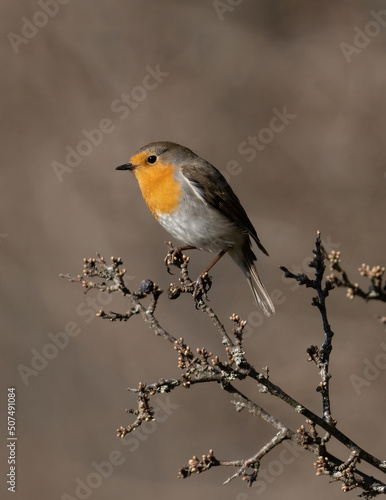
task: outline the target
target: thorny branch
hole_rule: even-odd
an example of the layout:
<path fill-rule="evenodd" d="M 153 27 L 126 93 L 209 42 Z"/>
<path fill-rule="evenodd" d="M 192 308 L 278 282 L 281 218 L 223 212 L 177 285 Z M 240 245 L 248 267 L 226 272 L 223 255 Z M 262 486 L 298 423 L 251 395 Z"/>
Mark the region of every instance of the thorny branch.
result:
<path fill-rule="evenodd" d="M 327 318 L 326 299 L 336 283 L 334 279 L 323 280 L 325 270 L 324 257 L 319 231 L 313 260 L 310 265 L 315 271 L 315 279 L 311 279 L 305 274 L 295 275 L 282 266 L 286 276 L 317 291 L 312 304 L 317 307 L 322 317 L 325 339 L 321 347 L 312 346 L 307 350 L 310 360 L 317 364 L 322 381 L 318 388 L 322 395 L 323 417 L 319 416 L 301 404 L 272 382 L 267 373 L 259 373 L 247 360 L 243 345 L 243 329 L 247 323 L 234 314 L 230 318 L 233 325 L 232 334 L 228 333 L 216 314 L 206 301 L 212 278 L 206 275 L 198 283 L 191 280 L 188 273 L 189 258 L 172 248 L 165 261 L 168 265 L 174 265 L 180 269 L 179 284 L 171 284 L 167 292 L 169 299 L 176 299 L 185 294 L 193 295 L 195 307 L 207 315 L 219 333 L 225 349 L 225 360 L 203 348 L 198 348 L 194 351 L 181 338 L 177 339 L 163 328 L 156 318 L 155 313 L 162 290 L 150 280 L 143 280 L 138 291 L 130 291 L 124 281 L 125 269 L 121 269 L 122 261 L 112 257 L 110 266 L 98 253 L 96 259 L 84 259 L 83 276 L 62 275 L 62 277 L 82 284 L 86 293 L 95 288 L 106 293 L 121 292 L 129 301 L 130 308 L 126 312 L 100 311 L 97 316 L 110 321 L 127 321 L 133 316 L 139 314 L 155 334 L 170 342 L 178 354 L 178 366 L 183 373 L 178 379 L 163 379 L 151 384 L 139 383 L 138 388 L 128 388 L 137 395 L 138 407 L 127 411 L 135 416 L 134 422 L 117 430 L 119 437 L 123 438 L 143 423 L 155 419 L 155 413 L 151 405 L 152 396 L 172 391 L 177 388 L 188 388 L 195 384 L 216 382 L 234 398 L 233 403 L 237 411 L 245 409 L 251 414 L 268 422 L 277 430 L 276 434 L 250 458 L 238 460 L 220 460 L 216 458 L 212 449 L 200 459 L 195 456 L 179 472 L 179 477 L 183 478 L 206 471 L 213 467 L 222 466 L 236 467 L 237 471 L 224 482 L 240 477 L 250 486 L 257 480 L 261 461 L 269 452 L 286 440 L 291 440 L 317 456 L 315 465 L 317 475 L 328 474 L 333 480 L 341 481 L 344 492 L 358 487 L 363 490 L 361 496 L 371 498 L 386 492 L 385 484 L 356 468 L 360 460 L 364 460 L 380 471 L 386 472 L 386 461 L 381 461 L 360 447 L 337 428 L 336 421 L 332 418 L 329 391 L 329 364 L 333 334 Z M 306 418 L 308 429 L 303 425 L 295 432 L 240 391 L 234 387 L 232 381 L 245 379 L 251 378 L 259 383 L 260 392 L 267 392 L 283 401 Z M 327 446 L 333 436 L 350 450 L 348 458 L 344 461 L 328 452 Z M 319 436 L 316 425 L 325 431 L 324 437 Z M 143 303 L 147 296 L 150 300 L 146 307 Z"/>
<path fill-rule="evenodd" d="M 318 230 L 314 252 L 314 257 L 309 266 L 315 269 L 315 278 L 313 281 L 304 274 L 294 274 L 282 265 L 281 268 L 284 272 L 287 278 L 295 279 L 301 285 L 305 285 L 315 290 L 317 294 L 312 301 L 312 305 L 319 309 L 322 319 L 325 336 L 325 340 L 320 348 L 313 345 L 306 350 L 309 355 L 309 361 L 314 361 L 318 367 L 322 380 L 318 388 L 322 396 L 323 404 L 323 418 L 328 424 L 336 424 L 331 415 L 331 406 L 329 392 L 329 381 L 331 377 L 329 373 L 329 361 L 332 348 L 332 339 L 334 334 L 327 319 L 327 313 L 325 301 L 328 296 L 330 291 L 334 288 L 332 282 L 327 279 L 324 286 L 322 282 L 325 270 L 324 255 L 321 246 L 320 232 Z"/>

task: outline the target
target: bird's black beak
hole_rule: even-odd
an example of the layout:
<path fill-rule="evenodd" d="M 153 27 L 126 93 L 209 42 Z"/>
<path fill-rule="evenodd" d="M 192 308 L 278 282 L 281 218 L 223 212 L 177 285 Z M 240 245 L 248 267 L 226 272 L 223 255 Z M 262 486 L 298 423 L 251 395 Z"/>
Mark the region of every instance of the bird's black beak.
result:
<path fill-rule="evenodd" d="M 130 163 L 129 163 L 116 167 L 116 170 L 134 170 L 135 166 L 132 164 Z"/>

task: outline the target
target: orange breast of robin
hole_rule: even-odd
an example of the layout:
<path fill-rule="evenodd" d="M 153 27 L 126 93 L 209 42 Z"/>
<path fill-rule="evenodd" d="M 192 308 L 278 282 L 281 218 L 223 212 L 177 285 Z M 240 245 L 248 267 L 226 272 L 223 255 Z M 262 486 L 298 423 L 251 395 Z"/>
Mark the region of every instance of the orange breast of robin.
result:
<path fill-rule="evenodd" d="M 158 218 L 158 214 L 171 214 L 177 210 L 183 193 L 180 183 L 175 178 L 175 167 L 169 164 L 161 165 L 144 165 L 135 169 L 134 173 L 138 181 L 144 198 L 149 208 L 155 217 Z"/>

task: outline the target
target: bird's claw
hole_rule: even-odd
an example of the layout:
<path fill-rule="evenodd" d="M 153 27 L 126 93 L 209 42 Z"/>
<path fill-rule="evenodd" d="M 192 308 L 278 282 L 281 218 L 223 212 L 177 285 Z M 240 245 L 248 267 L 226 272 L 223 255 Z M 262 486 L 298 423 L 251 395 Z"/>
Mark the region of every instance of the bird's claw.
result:
<path fill-rule="evenodd" d="M 193 293 L 193 298 L 196 304 L 196 308 L 198 303 L 202 296 L 207 300 L 209 300 L 207 293 L 210 290 L 212 283 L 211 277 L 209 276 L 207 272 L 206 272 L 199 276 L 198 276 L 197 280 L 191 284 L 194 286 Z"/>
<path fill-rule="evenodd" d="M 181 265 L 183 261 L 182 247 L 173 247 L 172 242 L 167 242 L 166 244 L 168 245 L 169 249 L 167 254 L 164 260 L 164 263 L 169 274 L 173 275 L 173 274 L 170 270 L 170 266 L 174 265 L 180 268 Z"/>

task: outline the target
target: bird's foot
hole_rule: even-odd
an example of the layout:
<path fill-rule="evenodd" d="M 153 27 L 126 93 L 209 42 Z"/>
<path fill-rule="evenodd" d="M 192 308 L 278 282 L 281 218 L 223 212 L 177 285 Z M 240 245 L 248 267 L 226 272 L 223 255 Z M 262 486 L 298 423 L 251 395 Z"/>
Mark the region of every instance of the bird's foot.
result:
<path fill-rule="evenodd" d="M 190 245 L 174 247 L 171 241 L 165 242 L 169 248 L 168 253 L 164 260 L 165 265 L 169 274 L 172 274 L 169 266 L 174 265 L 180 269 L 183 263 L 189 261 L 189 258 L 185 256 L 182 252 L 186 250 L 196 249 L 196 247 Z"/>
<path fill-rule="evenodd" d="M 199 304 L 203 304 L 203 298 L 209 300 L 207 293 L 210 289 L 212 284 L 212 280 L 206 271 L 199 276 L 196 281 L 192 282 L 188 276 L 184 276 L 180 278 L 180 285 L 170 284 L 168 291 L 168 295 L 169 299 L 175 299 L 179 297 L 183 293 L 187 293 L 192 294 L 196 308 L 199 309 Z M 188 259 L 188 256 L 183 258 Z"/>
<path fill-rule="evenodd" d="M 198 303 L 203 297 L 207 300 L 209 300 L 207 293 L 210 290 L 212 283 L 211 277 L 209 276 L 207 272 L 205 272 L 199 276 L 196 281 L 192 283 L 193 287 L 193 298 L 195 302 L 197 307 Z"/>
<path fill-rule="evenodd" d="M 173 246 L 172 242 L 168 241 L 170 242 L 166 242 L 166 243 L 169 248 L 168 252 L 164 260 L 164 263 L 169 274 L 173 274 L 170 270 L 170 266 L 174 265 L 180 268 L 182 263 L 183 263 L 183 255 L 182 253 L 183 247 L 180 246 L 176 247 Z"/>

